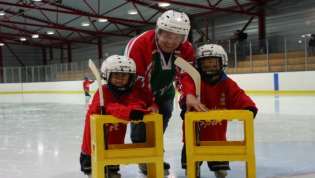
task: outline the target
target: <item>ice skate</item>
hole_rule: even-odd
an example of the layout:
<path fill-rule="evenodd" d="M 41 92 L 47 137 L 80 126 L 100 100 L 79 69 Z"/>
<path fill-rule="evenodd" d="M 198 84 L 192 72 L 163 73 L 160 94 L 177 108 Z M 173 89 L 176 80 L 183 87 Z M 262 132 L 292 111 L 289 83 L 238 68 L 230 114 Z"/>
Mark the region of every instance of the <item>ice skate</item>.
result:
<path fill-rule="evenodd" d="M 121 174 L 115 171 L 109 171 L 108 178 L 121 178 Z"/>
<path fill-rule="evenodd" d="M 141 173 L 145 175 L 147 175 L 147 168 L 146 164 L 142 163 L 138 165 L 139 168 Z M 164 170 L 164 174 L 165 176 L 169 175 L 169 171 L 170 167 L 169 163 L 165 162 L 163 164 Z"/>
<path fill-rule="evenodd" d="M 226 178 L 228 174 L 226 170 L 217 170 L 219 171 L 214 171 L 214 173 L 216 177 L 217 178 Z"/>

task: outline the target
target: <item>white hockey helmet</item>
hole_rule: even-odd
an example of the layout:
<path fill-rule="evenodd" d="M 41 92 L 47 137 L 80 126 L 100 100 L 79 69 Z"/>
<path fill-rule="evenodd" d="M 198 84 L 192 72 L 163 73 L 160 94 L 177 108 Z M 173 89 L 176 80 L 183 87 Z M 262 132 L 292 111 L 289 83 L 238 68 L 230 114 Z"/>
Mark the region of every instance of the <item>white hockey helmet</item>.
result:
<path fill-rule="evenodd" d="M 226 52 L 222 46 L 217 44 L 205 44 L 200 46 L 199 46 L 196 51 L 196 58 L 197 62 L 201 59 L 207 57 L 217 57 L 221 58 L 222 62 L 222 65 L 223 71 L 228 64 L 228 56 Z"/>
<path fill-rule="evenodd" d="M 226 52 L 222 46 L 215 44 L 206 44 L 199 46 L 196 51 L 196 67 L 200 74 L 202 79 L 206 82 L 210 84 L 216 84 L 224 75 L 224 71 L 228 64 L 228 57 Z M 205 71 L 202 65 L 202 60 L 209 58 L 207 57 L 211 57 L 218 58 L 220 61 L 220 68 L 215 70 Z"/>
<path fill-rule="evenodd" d="M 184 41 L 186 41 L 188 37 L 189 31 L 191 26 L 190 25 L 190 21 L 188 16 L 184 13 L 178 12 L 174 10 L 169 10 L 165 12 L 157 19 L 156 27 L 157 25 L 157 31 L 161 29 L 163 30 L 177 34 L 184 35 Z"/>
<path fill-rule="evenodd" d="M 111 73 L 113 72 L 128 73 L 132 74 L 136 74 L 136 67 L 135 62 L 131 59 L 125 56 L 116 55 L 112 55 L 105 59 L 101 66 L 101 74 L 104 79 L 108 81 Z"/>

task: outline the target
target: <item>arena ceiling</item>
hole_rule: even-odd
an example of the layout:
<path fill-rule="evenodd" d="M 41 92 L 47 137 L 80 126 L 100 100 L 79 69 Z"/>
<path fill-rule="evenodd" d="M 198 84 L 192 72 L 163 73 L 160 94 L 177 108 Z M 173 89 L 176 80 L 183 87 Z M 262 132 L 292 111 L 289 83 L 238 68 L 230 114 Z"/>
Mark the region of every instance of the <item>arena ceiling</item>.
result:
<path fill-rule="evenodd" d="M 246 15 L 250 17 L 261 16 L 259 8 L 274 0 L 0 0 L 0 43 L 19 44 L 37 46 L 57 46 L 62 44 L 79 43 L 97 44 L 99 38 L 110 36 L 117 36 L 132 37 L 141 32 L 144 27 L 153 26 L 158 16 L 165 11 L 169 9 L 173 9 L 185 12 L 192 18 L 219 12 Z"/>

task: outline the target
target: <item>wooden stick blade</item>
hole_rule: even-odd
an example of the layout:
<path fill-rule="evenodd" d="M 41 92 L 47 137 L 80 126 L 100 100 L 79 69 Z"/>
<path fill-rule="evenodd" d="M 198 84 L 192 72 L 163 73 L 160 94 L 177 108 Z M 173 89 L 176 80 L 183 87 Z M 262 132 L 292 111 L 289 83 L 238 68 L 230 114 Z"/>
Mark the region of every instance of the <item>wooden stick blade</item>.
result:
<path fill-rule="evenodd" d="M 201 78 L 199 72 L 189 63 L 187 61 L 180 57 L 177 57 L 175 61 L 175 65 L 182 69 L 183 70 L 190 75 L 194 82 L 196 89 L 196 94 L 198 99 L 200 99 L 200 94 Z"/>
<path fill-rule="evenodd" d="M 88 64 L 90 69 L 97 81 L 100 80 L 101 80 L 99 71 L 98 70 L 96 66 L 92 60 L 90 59 L 89 58 Z"/>
<path fill-rule="evenodd" d="M 101 112 L 104 106 L 103 93 L 101 80 L 101 76 L 98 69 L 94 63 L 90 58 L 88 64 L 91 71 L 96 79 L 97 83 L 98 83 L 98 87 L 100 99 L 100 105 L 102 109 L 101 108 Z"/>

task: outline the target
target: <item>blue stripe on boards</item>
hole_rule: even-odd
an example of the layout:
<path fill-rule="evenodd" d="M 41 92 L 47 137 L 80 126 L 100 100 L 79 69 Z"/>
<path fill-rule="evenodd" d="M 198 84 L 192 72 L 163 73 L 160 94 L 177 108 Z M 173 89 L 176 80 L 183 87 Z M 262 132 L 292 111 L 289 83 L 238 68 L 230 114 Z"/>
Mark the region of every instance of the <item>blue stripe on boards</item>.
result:
<path fill-rule="evenodd" d="M 274 89 L 275 91 L 279 91 L 279 74 L 278 73 L 274 73 Z"/>

